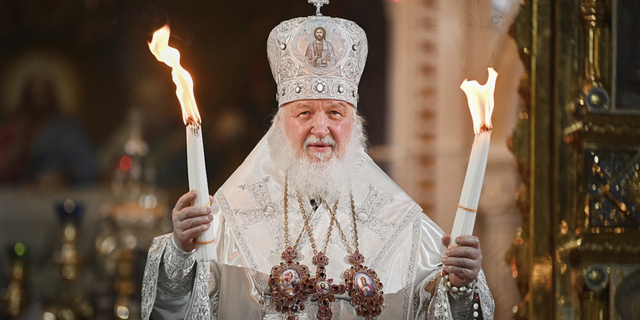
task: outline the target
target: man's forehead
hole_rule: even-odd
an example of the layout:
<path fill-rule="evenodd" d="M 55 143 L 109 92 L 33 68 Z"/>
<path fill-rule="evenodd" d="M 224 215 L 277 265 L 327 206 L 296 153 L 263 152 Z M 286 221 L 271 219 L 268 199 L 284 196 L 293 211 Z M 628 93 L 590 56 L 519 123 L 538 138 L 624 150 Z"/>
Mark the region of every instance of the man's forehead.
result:
<path fill-rule="evenodd" d="M 291 105 L 295 108 L 311 107 L 323 105 L 329 107 L 352 107 L 352 105 L 347 102 L 339 100 L 329 100 L 320 99 L 316 100 L 300 100 L 292 102 L 286 105 Z"/>

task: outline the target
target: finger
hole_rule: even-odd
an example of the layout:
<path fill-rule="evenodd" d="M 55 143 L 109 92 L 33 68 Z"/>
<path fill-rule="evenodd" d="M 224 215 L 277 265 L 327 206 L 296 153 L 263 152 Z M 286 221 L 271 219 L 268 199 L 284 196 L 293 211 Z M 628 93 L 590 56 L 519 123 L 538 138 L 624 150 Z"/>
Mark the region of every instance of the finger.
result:
<path fill-rule="evenodd" d="M 213 197 L 212 195 L 209 195 L 209 204 L 213 204 L 213 200 L 214 202 Z"/>
<path fill-rule="evenodd" d="M 191 206 L 191 205 L 196 198 L 197 196 L 197 190 L 192 190 L 180 197 L 175 206 L 174 210 L 180 211 L 184 208 Z"/>
<path fill-rule="evenodd" d="M 193 217 L 179 221 L 177 225 L 176 224 L 176 229 L 178 229 L 181 231 L 186 231 L 193 228 L 197 227 L 201 225 L 209 225 L 213 218 L 210 214 L 205 216 Z"/>
<path fill-rule="evenodd" d="M 467 258 L 470 259 L 482 261 L 482 254 L 480 250 L 472 247 L 451 247 L 446 250 L 445 253 L 447 257 Z"/>
<path fill-rule="evenodd" d="M 445 247 L 448 247 L 450 242 L 451 237 L 450 235 L 446 235 L 442 237 L 442 242 Z"/>
<path fill-rule="evenodd" d="M 205 217 L 193 218 L 192 219 L 184 220 L 174 226 L 174 234 L 182 240 L 188 240 L 199 235 L 204 230 L 209 229 L 211 220 L 210 216 Z"/>
<path fill-rule="evenodd" d="M 475 236 L 470 235 L 466 235 L 464 236 L 460 236 L 455 239 L 455 243 L 459 246 L 465 246 L 480 249 L 480 243 L 479 239 Z"/>
<path fill-rule="evenodd" d="M 210 207 L 188 207 L 181 210 L 178 214 L 179 220 L 183 220 L 191 218 L 203 216 L 210 215 L 212 211 Z"/>
<path fill-rule="evenodd" d="M 210 215 L 211 211 L 210 207 L 188 207 L 178 211 L 174 210 L 172 213 L 172 220 L 174 227 L 182 225 L 183 221 L 194 218 L 206 216 Z"/>
<path fill-rule="evenodd" d="M 205 231 L 210 228 L 210 224 L 201 224 L 189 229 L 182 232 L 178 232 L 177 234 L 179 239 L 185 242 L 194 243 L 196 238 L 202 234 Z"/>
<path fill-rule="evenodd" d="M 464 283 L 468 283 L 472 281 L 477 278 L 478 272 L 472 269 L 461 268 L 456 266 L 445 266 L 444 269 L 449 275 L 450 280 L 452 280 L 452 284 L 457 285 L 454 283 L 459 281 L 454 281 L 456 277 Z"/>
<path fill-rule="evenodd" d="M 476 260 L 464 258 L 459 258 L 445 257 L 442 261 L 444 266 L 447 267 L 447 266 L 456 267 L 460 268 L 465 269 L 475 270 L 480 268 L 480 263 Z"/>

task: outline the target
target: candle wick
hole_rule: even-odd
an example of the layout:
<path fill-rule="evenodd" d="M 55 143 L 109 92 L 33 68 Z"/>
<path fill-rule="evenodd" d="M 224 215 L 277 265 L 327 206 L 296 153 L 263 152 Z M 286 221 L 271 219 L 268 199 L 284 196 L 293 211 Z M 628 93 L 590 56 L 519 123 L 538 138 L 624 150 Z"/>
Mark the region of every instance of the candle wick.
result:
<path fill-rule="evenodd" d="M 192 118 L 191 117 L 187 119 L 187 126 L 199 126 L 199 122 L 198 122 Z"/>
<path fill-rule="evenodd" d="M 488 131 L 492 131 L 492 128 L 487 126 L 486 124 L 484 125 L 480 128 L 479 133 L 483 133 Z"/>

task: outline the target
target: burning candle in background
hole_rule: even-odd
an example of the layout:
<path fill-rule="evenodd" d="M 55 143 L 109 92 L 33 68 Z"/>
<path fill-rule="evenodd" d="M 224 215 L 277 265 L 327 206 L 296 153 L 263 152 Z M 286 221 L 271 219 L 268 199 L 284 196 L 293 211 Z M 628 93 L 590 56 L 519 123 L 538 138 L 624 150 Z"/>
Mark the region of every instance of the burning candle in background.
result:
<path fill-rule="evenodd" d="M 492 68 L 488 68 L 489 76 L 487 83 L 481 86 L 477 81 L 470 81 L 464 80 L 461 86 L 467 97 L 469 108 L 471 112 L 474 126 L 475 137 L 457 210 L 451 234 L 451 240 L 450 245 L 455 246 L 455 239 L 462 235 L 471 235 L 474 227 L 479 200 L 484 178 L 489 150 L 492 127 L 491 120 L 491 116 L 494 105 L 494 97 L 495 83 L 498 75 Z"/>
<path fill-rule="evenodd" d="M 201 119 L 197 109 L 193 89 L 193 81 L 189 73 L 180 66 L 180 54 L 178 50 L 168 46 L 170 28 L 166 25 L 154 33 L 152 40 L 149 44 L 150 50 L 159 61 L 163 62 L 172 68 L 172 77 L 177 89 L 176 93 L 182 108 L 183 120 L 186 126 L 188 168 L 189 188 L 199 192 L 193 206 L 210 206 L 202 136 Z M 215 248 L 212 244 L 215 240 L 215 234 L 218 217 L 214 217 L 211 227 L 199 236 L 196 242 L 196 260 L 201 261 L 209 261 L 215 257 Z"/>

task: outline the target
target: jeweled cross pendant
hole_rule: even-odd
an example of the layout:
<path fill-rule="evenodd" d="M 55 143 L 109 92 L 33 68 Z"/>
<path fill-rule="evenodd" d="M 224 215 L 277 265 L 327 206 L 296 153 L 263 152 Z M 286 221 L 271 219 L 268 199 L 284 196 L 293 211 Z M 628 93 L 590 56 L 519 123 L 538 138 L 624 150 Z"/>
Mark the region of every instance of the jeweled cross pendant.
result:
<path fill-rule="evenodd" d="M 313 263 L 317 265 L 316 276 L 313 280 L 311 278 L 312 286 L 309 287 L 312 301 L 317 300 L 318 306 L 317 318 L 321 320 L 329 320 L 332 318 L 331 303 L 335 301 L 335 294 L 343 294 L 347 291 L 343 284 L 333 284 L 333 279 L 326 279 L 327 277 L 325 267 L 328 263 L 328 258 L 321 252 L 313 257 Z"/>

